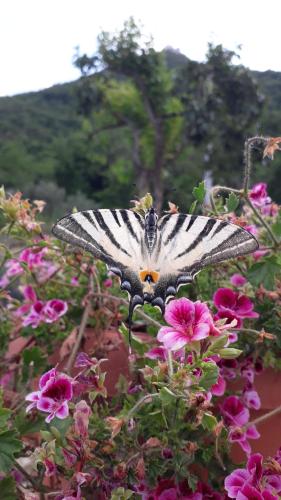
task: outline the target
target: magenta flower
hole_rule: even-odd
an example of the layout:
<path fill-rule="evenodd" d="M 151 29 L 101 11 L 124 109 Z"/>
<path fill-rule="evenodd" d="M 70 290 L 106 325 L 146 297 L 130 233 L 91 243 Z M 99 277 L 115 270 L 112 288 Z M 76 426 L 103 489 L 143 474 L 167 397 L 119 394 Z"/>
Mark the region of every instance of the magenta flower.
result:
<path fill-rule="evenodd" d="M 104 280 L 103 285 L 104 287 L 108 288 L 112 287 L 113 283 L 112 279 L 108 278 Z"/>
<path fill-rule="evenodd" d="M 257 226 L 253 224 L 245 226 L 244 225 L 244 229 L 249 232 L 254 236 L 257 237 L 259 234 L 259 230 Z"/>
<path fill-rule="evenodd" d="M 239 500 L 276 500 L 281 492 L 281 477 L 274 473 L 269 469 L 264 469 L 263 464 L 263 457 L 258 453 L 253 455 L 248 458 L 247 467 L 246 469 L 239 469 L 235 470 L 225 478 L 225 488 L 229 498 L 233 498 Z"/>
<path fill-rule="evenodd" d="M 67 312 L 68 306 L 66 302 L 62 300 L 58 299 L 53 299 L 49 301 L 48 300 L 44 307 L 44 312 L 45 322 L 48 323 L 52 323 L 56 321 Z"/>
<path fill-rule="evenodd" d="M 270 251 L 267 249 L 260 248 L 260 249 L 256 251 L 252 254 L 254 259 L 255 260 L 257 261 L 258 260 L 269 253 Z"/>
<path fill-rule="evenodd" d="M 262 182 L 254 185 L 249 193 L 249 197 L 254 206 L 259 207 L 261 207 L 271 202 L 271 198 L 268 196 L 267 189 L 267 184 Z"/>
<path fill-rule="evenodd" d="M 255 318 L 259 317 L 259 314 L 253 311 L 254 304 L 252 302 L 247 296 L 234 291 L 229 288 L 219 288 L 215 293 L 213 297 L 214 304 L 219 311 L 228 312 L 232 312 L 236 316 L 240 318 Z"/>
<path fill-rule="evenodd" d="M 254 425 L 253 425 L 249 427 L 244 431 L 242 428 L 238 427 L 231 427 L 229 433 L 228 438 L 230 442 L 236 442 L 240 445 L 244 452 L 248 455 L 251 453 L 251 447 L 248 441 L 248 439 L 257 439 L 261 438 L 259 433 Z"/>
<path fill-rule="evenodd" d="M 251 478 L 250 474 L 247 470 L 243 469 L 236 469 L 236 470 L 226 477 L 224 485 L 226 490 L 229 497 L 232 498 L 236 499 L 239 492 L 245 484 L 245 482 L 249 481 Z"/>
<path fill-rule="evenodd" d="M 55 417 L 62 419 L 66 418 L 69 414 L 68 401 L 72 399 L 73 394 L 72 381 L 67 375 L 57 372 L 56 369 L 52 369 L 47 372 L 40 378 L 39 385 L 39 391 L 33 392 L 27 395 L 25 399 L 32 402 L 26 409 L 27 412 L 34 408 L 49 413 L 46 419 L 47 424 Z"/>
<path fill-rule="evenodd" d="M 23 294 L 26 301 L 23 305 L 18 308 L 14 313 L 16 317 L 22 318 L 22 326 L 30 326 L 33 328 L 37 328 L 41 322 L 52 323 L 56 321 L 63 315 L 67 312 L 68 306 L 66 302 L 59 299 L 53 299 L 45 303 L 37 299 L 36 293 L 32 287 L 29 285 L 21 288 Z"/>
<path fill-rule="evenodd" d="M 243 401 L 248 408 L 257 410 L 260 409 L 261 405 L 261 403 L 260 398 L 256 390 L 251 389 L 253 390 L 248 390 L 244 391 L 243 396 Z"/>
<path fill-rule="evenodd" d="M 224 326 L 228 326 L 228 328 L 232 327 L 238 328 L 238 329 L 242 327 L 243 323 L 241 318 L 237 316 L 235 312 L 230 310 L 226 310 L 221 309 L 213 316 L 216 321 L 224 319 L 226 320 L 224 324 Z M 237 340 L 236 336 L 234 341 L 236 341 Z M 233 327 L 233 325 L 235 321 L 235 325 Z"/>
<path fill-rule="evenodd" d="M 239 427 L 243 426 L 248 422 L 249 418 L 249 410 L 245 407 L 237 396 L 232 395 L 226 398 L 223 403 L 220 407 L 222 414 L 226 424 L 235 426 Z"/>
<path fill-rule="evenodd" d="M 211 314 L 206 304 L 202 303 L 198 301 L 194 303 L 186 298 L 171 301 L 166 308 L 165 315 L 166 322 L 172 326 L 170 327 L 161 327 L 156 338 L 164 344 L 164 348 L 172 350 L 179 350 L 187 344 L 191 342 L 203 339 L 209 336 L 211 328 L 212 320 Z"/>
<path fill-rule="evenodd" d="M 247 281 L 245 277 L 240 274 L 236 273 L 237 274 L 232 275 L 230 279 L 231 284 L 236 287 L 240 287 L 244 285 Z"/>
<path fill-rule="evenodd" d="M 221 396 L 225 393 L 226 387 L 226 383 L 224 379 L 221 374 L 220 374 L 216 383 L 216 384 L 213 385 L 210 390 L 211 390 L 212 395 L 217 396 Z"/>

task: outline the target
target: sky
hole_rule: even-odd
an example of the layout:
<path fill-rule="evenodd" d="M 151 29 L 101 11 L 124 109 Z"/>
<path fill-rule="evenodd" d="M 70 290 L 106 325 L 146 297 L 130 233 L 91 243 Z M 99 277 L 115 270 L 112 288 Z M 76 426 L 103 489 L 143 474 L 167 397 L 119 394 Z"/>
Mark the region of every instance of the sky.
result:
<path fill-rule="evenodd" d="M 141 22 L 146 33 L 153 35 L 155 48 L 160 50 L 167 46 L 172 46 L 194 60 L 204 61 L 208 42 L 221 43 L 228 49 L 235 50 L 241 44 L 240 62 L 249 68 L 262 71 L 269 70 L 281 71 L 281 58 L 280 54 L 281 40 L 281 0 L 182 0 L 35 0 L 0 0 L 0 96 L 10 95 L 43 89 L 53 85 L 77 79 L 80 75 L 78 70 L 74 68 L 72 62 L 75 50 L 78 45 L 81 53 L 93 54 L 96 48 L 96 39 L 101 30 L 114 31 L 122 27 L 123 22 L 132 15 L 136 21 Z"/>

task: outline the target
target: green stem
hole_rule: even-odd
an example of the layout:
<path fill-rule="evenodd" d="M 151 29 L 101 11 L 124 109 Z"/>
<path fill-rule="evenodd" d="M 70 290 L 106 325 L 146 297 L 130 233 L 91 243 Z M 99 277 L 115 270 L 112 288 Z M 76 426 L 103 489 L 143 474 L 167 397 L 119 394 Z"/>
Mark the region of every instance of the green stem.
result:
<path fill-rule="evenodd" d="M 142 397 L 131 409 L 128 413 L 126 418 L 127 422 L 139 408 L 141 406 L 148 401 L 153 398 L 155 398 L 159 397 L 159 393 L 151 393 L 153 394 L 148 394 Z"/>
<path fill-rule="evenodd" d="M 170 349 L 167 350 L 167 355 L 168 369 L 169 377 L 172 378 L 173 376 L 173 362 L 172 353 Z"/>

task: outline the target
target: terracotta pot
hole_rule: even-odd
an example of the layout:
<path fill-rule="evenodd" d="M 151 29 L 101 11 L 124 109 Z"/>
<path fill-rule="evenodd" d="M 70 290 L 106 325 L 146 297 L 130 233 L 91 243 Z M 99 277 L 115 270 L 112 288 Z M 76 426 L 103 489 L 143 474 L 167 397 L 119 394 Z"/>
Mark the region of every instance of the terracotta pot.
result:
<path fill-rule="evenodd" d="M 254 385 L 261 399 L 261 407 L 259 411 L 251 410 L 251 420 L 254 420 L 276 408 L 281 405 L 281 371 L 276 371 L 271 368 L 266 369 L 260 374 L 256 376 Z M 275 416 L 271 417 L 257 425 L 257 428 L 261 436 L 258 440 L 250 440 L 252 452 L 258 452 L 265 456 L 274 456 L 277 450 L 281 445 L 281 412 Z M 240 445 L 233 445 L 231 455 L 235 463 L 245 461 L 245 453 L 241 450 Z"/>

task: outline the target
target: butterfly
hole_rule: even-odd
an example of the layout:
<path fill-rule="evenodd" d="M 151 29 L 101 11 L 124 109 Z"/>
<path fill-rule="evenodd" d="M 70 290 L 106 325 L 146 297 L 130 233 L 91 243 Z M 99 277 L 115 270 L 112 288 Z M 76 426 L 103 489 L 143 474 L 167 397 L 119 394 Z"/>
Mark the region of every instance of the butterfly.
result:
<path fill-rule="evenodd" d="M 118 276 L 121 282 L 121 289 L 127 291 L 130 297 L 129 310 L 129 335 L 131 330 L 132 317 L 135 307 L 140 306 L 146 302 L 158 307 L 164 315 L 166 303 L 175 296 L 180 286 L 191 283 L 198 272 L 210 264 L 216 264 L 222 261 L 253 252 L 258 249 L 258 243 L 252 234 L 240 227 L 228 222 L 210 217 L 175 213 L 169 213 L 159 218 L 154 208 L 149 208 L 143 216 L 133 210 L 119 209 L 109 209 L 91 210 L 74 213 L 63 218 L 54 225 L 52 231 L 56 237 L 90 252 L 97 258 L 105 262 L 109 270 Z"/>

